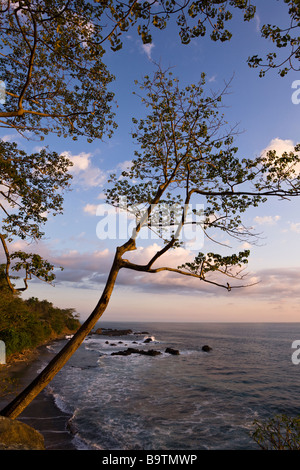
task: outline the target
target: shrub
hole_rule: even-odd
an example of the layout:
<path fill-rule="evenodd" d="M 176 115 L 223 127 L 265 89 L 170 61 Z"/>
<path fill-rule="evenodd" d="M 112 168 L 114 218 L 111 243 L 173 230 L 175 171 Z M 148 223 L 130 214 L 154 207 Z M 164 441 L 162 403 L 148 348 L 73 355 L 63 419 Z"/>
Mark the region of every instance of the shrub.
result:
<path fill-rule="evenodd" d="M 263 450 L 300 450 L 300 417 L 289 417 L 283 414 L 277 415 L 266 422 L 254 421 L 254 424 L 256 428 L 252 435 L 252 437 Z"/>
<path fill-rule="evenodd" d="M 15 353 L 19 353 L 25 350 L 34 348 L 42 344 L 48 339 L 61 334 L 65 331 L 74 331 L 78 328 L 80 324 L 74 309 L 62 309 L 54 307 L 52 303 L 45 300 L 41 301 L 33 297 L 23 301 L 18 294 L 13 293 L 8 289 L 2 274 L 0 265 L 0 296 L 1 300 L 0 309 L 0 340 L 5 341 L 7 357 Z"/>

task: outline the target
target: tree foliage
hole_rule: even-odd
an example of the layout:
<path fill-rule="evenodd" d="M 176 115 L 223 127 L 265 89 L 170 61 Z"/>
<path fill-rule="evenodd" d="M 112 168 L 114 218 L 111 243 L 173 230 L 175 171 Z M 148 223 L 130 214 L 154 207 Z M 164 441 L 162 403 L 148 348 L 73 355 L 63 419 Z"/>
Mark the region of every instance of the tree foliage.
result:
<path fill-rule="evenodd" d="M 277 415 L 267 421 L 262 421 L 256 420 L 254 423 L 255 429 L 252 434 L 252 437 L 262 450 L 300 450 L 300 416 L 292 417 L 284 415 Z"/>
<path fill-rule="evenodd" d="M 0 340 L 4 341 L 6 346 L 6 352 L 8 357 L 13 354 L 20 353 L 28 349 L 32 349 L 40 345 L 47 340 L 66 332 L 75 332 L 80 324 L 73 308 L 63 309 L 55 307 L 52 303 L 45 300 L 41 301 L 33 297 L 27 300 L 22 300 L 17 293 L 12 293 L 10 289 L 7 287 L 5 271 L 5 265 L 0 265 L 0 294 L 1 298 L 0 309 Z"/>
<path fill-rule="evenodd" d="M 249 66 L 255 68 L 260 67 L 260 77 L 264 76 L 269 69 L 278 69 L 280 76 L 284 77 L 290 70 L 299 71 L 300 69 L 299 63 L 300 57 L 300 38 L 299 34 L 300 18 L 300 5 L 299 0 L 282 0 L 288 7 L 289 23 L 285 25 L 280 25 L 264 24 L 261 29 L 261 36 L 264 38 L 269 40 L 275 47 L 275 51 L 270 51 L 267 55 L 265 59 L 260 58 L 257 54 L 249 58 L 248 61 Z M 281 52 L 287 50 L 287 52 Z"/>
<path fill-rule="evenodd" d="M 210 233 L 222 232 L 240 240 L 247 240 L 254 235 L 242 222 L 242 215 L 248 208 L 255 207 L 264 202 L 271 196 L 286 198 L 300 195 L 300 176 L 298 172 L 300 157 L 295 153 L 300 150 L 299 144 L 294 152 L 277 155 L 275 151 L 271 151 L 254 158 L 243 158 L 238 155 L 238 150 L 234 143 L 235 129 L 227 129 L 227 124 L 220 110 L 222 95 L 226 92 L 226 88 L 219 93 L 208 96 L 205 92 L 205 74 L 199 83 L 180 88 L 177 78 L 173 77 L 171 72 L 165 73 L 159 67 L 153 77 L 146 76 L 141 86 L 143 103 L 151 110 L 145 119 L 134 120 L 136 128 L 132 135 L 141 150 L 136 150 L 134 158 L 129 169 L 120 175 L 114 174 L 111 179 L 112 187 L 107 190 L 107 202 L 119 208 L 122 198 L 126 198 L 128 210 L 136 215 L 138 223 L 131 238 L 135 240 L 143 227 L 154 229 L 151 218 L 162 202 L 177 209 L 177 222 L 172 222 L 174 229 L 170 237 L 166 239 L 160 231 L 165 246 L 143 266 L 125 261 L 123 267 L 152 273 L 164 270 L 195 277 L 206 282 L 217 283 L 209 279 L 209 275 L 219 273 L 234 278 L 243 278 L 242 267 L 247 261 L 249 250 L 236 254 L 223 256 L 217 253 L 198 253 L 193 262 L 187 262 L 176 269 L 168 267 L 153 268 L 154 263 L 169 250 L 178 246 L 184 225 L 191 223 L 186 214 L 189 205 L 196 214 L 198 202 L 203 208 L 198 226 L 211 241 Z M 226 283 L 225 287 L 229 290 L 233 287 Z"/>
<path fill-rule="evenodd" d="M 22 134 L 26 131 L 30 131 L 31 135 L 37 134 L 42 135 L 53 132 L 60 136 L 71 136 L 75 139 L 83 135 L 90 139 L 102 137 L 104 131 L 111 127 L 113 115 L 111 108 L 112 94 L 107 88 L 113 77 L 107 69 L 102 59 L 104 51 L 99 40 L 95 37 L 96 27 L 93 21 L 93 12 L 95 8 L 92 3 L 79 0 L 71 1 L 24 0 L 16 2 L 6 2 L 7 6 L 1 11 L 1 52 L 0 65 L 1 77 L 5 84 L 7 98 L 0 113 L 0 126 L 13 128 Z M 99 16 L 103 13 L 104 6 L 102 2 L 96 6 Z"/>
<path fill-rule="evenodd" d="M 15 129 L 28 138 L 37 134 L 42 138 L 50 132 L 75 139 L 85 135 L 89 141 L 102 137 L 105 132 L 110 136 L 115 126 L 112 107 L 113 95 L 108 88 L 114 78 L 104 63 L 105 52 L 108 45 L 114 52 L 122 48 L 122 35 L 134 27 L 144 43 L 151 42 L 153 29 L 164 29 L 171 18 L 175 18 L 182 43 L 187 44 L 194 38 L 209 34 L 212 40 L 224 42 L 230 39 L 232 34 L 228 25 L 236 9 L 242 12 L 244 21 L 249 21 L 255 17 L 256 7 L 248 0 L 195 0 L 160 0 L 155 2 L 131 0 L 126 3 L 112 0 L 88 2 L 84 0 L 22 0 L 14 2 L 7 0 L 1 3 L 0 20 L 1 39 L 0 44 L 0 67 L 1 79 L 5 86 L 6 97 L 0 111 L 0 126 Z M 64 175 L 59 179 L 63 186 L 67 171 L 65 158 L 52 153 L 51 158 L 40 152 L 39 158 L 23 154 L 18 163 L 11 165 L 9 159 L 1 157 L 1 169 L 18 186 L 18 191 L 9 192 L 1 191 L 1 195 L 14 208 L 18 207 L 18 212 L 6 213 L 6 205 L 0 204 L 5 215 L 1 232 L 1 241 L 7 260 L 7 275 L 9 280 L 10 262 L 15 259 L 15 269 L 25 269 L 25 287 L 32 274 L 51 282 L 53 275 L 51 264 L 34 254 L 9 253 L 7 244 L 8 236 L 41 238 L 40 226 L 43 222 L 42 208 L 55 211 L 62 201 L 57 185 L 59 166 Z M 299 3 L 294 0 L 285 0 L 291 22 L 288 28 L 266 25 L 262 29 L 262 36 L 270 38 L 279 49 L 290 47 L 289 57 L 280 66 L 285 64 L 285 68 L 279 70 L 282 75 L 288 72 L 287 62 L 292 69 L 299 58 L 299 40 L 297 34 L 299 23 Z M 225 205 L 237 203 L 233 197 L 225 202 L 212 193 L 205 214 L 208 218 L 210 209 L 214 212 L 218 202 L 225 211 Z M 229 223 L 227 217 L 218 222 L 233 234 L 238 227 L 237 218 Z M 34 182 L 30 172 L 31 165 L 38 172 L 36 164 L 40 166 L 40 174 L 45 171 L 48 177 Z M 16 153 L 16 149 L 1 143 L 1 154 Z M 264 66 L 261 59 L 256 56 L 249 60 L 249 66 Z M 277 66 L 275 53 L 270 53 L 268 68 Z M 254 203 L 255 196 L 244 195 L 243 204 Z M 244 166 L 239 164 L 240 175 L 234 174 L 232 178 L 243 178 Z M 46 200 L 51 185 L 57 192 Z M 31 180 L 31 188 L 23 184 L 27 177 Z M 22 204 L 18 204 L 14 198 L 17 192 Z M 225 151 L 222 164 L 227 160 Z M 230 146 L 230 138 L 224 144 Z M 211 178 L 214 171 L 211 165 Z"/>
<path fill-rule="evenodd" d="M 212 40 L 224 42 L 233 36 L 227 25 L 234 16 L 234 9 L 243 12 L 243 21 L 249 21 L 255 17 L 256 7 L 250 0 L 165 0 L 141 2 L 137 0 L 126 2 L 111 0 L 99 1 L 71 0 L 21 0 L 14 2 L 7 0 L 1 3 L 0 20 L 1 41 L 0 64 L 1 78 L 6 87 L 6 99 L 0 113 L 0 125 L 5 128 L 13 128 L 25 135 L 43 135 L 53 131 L 59 136 L 71 136 L 75 139 L 85 135 L 89 141 L 102 137 L 105 132 L 110 136 L 115 126 L 112 106 L 113 94 L 108 88 L 114 78 L 103 61 L 107 45 L 114 51 L 122 49 L 122 34 L 135 27 L 144 44 L 151 42 L 153 29 L 164 29 L 171 18 L 175 18 L 182 43 L 187 44 L 194 38 L 209 34 Z M 287 4 L 290 23 L 287 27 L 267 24 L 262 27 L 262 36 L 272 41 L 278 49 L 288 48 L 288 53 L 282 63 L 277 64 L 276 53 L 270 51 L 265 65 L 257 54 L 249 59 L 249 65 L 254 67 L 261 66 L 262 70 L 279 66 L 281 75 L 285 75 L 290 68 L 295 68 L 299 59 L 299 2 L 295 0 L 282 0 Z"/>
<path fill-rule="evenodd" d="M 6 260 L 6 278 L 11 290 L 15 289 L 10 279 L 10 268 L 17 272 L 21 271 L 25 272 L 24 281 L 24 290 L 28 287 L 27 281 L 33 276 L 50 283 L 54 278 L 53 266 L 39 255 L 32 253 L 26 253 L 21 250 L 11 250 L 10 243 L 17 239 L 24 240 L 28 242 L 40 240 L 43 236 L 42 227 L 50 214 L 56 215 L 62 212 L 63 192 L 68 189 L 71 176 L 68 172 L 71 162 L 65 157 L 54 152 L 50 152 L 44 149 L 39 152 L 28 155 L 22 150 L 18 149 L 16 144 L 0 141 L 0 200 L 1 222 L 0 240 Z"/>

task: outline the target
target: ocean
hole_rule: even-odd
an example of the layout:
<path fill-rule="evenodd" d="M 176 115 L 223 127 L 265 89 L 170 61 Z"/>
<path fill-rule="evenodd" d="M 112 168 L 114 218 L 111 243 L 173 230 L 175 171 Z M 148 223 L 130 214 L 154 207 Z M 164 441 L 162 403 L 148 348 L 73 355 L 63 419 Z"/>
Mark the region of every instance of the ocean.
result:
<path fill-rule="evenodd" d="M 292 416 L 300 415 L 300 365 L 292 362 L 293 342 L 300 339 L 300 323 L 131 323 L 116 323 L 100 322 L 96 327 L 119 329 L 129 328 L 133 331 L 129 335 L 111 337 L 93 334 L 88 337 L 65 366 L 47 387 L 45 393 L 67 417 L 67 430 L 76 449 L 88 450 L 254 450 L 259 448 L 251 436 L 254 419 L 265 420 L 282 413 Z M 162 353 L 154 356 L 135 354 L 125 356 L 111 354 L 128 348 L 153 349 Z M 62 347 L 63 341 L 57 341 L 48 346 L 49 353 L 54 354 Z M 173 355 L 165 352 L 167 347 L 177 349 L 180 355 Z M 207 353 L 201 349 L 206 344 L 212 349 Z"/>

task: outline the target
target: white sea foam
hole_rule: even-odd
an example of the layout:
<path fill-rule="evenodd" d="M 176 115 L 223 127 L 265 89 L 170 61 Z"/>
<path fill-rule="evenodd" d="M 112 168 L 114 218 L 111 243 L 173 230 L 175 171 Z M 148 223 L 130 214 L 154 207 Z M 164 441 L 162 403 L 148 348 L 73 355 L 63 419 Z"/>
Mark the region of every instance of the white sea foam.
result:
<path fill-rule="evenodd" d="M 156 324 L 153 332 L 147 327 L 141 331 L 150 331 L 148 335 L 117 337 L 99 336 L 95 335 L 88 337 L 71 361 L 53 381 L 53 392 L 58 406 L 72 415 L 71 422 L 77 447 L 99 449 L 178 449 L 183 442 L 186 449 L 229 449 L 232 445 L 236 449 L 254 449 L 256 445 L 249 436 L 252 420 L 284 408 L 292 414 L 297 411 L 300 397 L 300 378 L 297 368 L 285 358 L 290 352 L 282 351 L 282 345 L 292 331 L 283 327 L 232 325 L 197 325 L 181 324 L 177 326 Z M 111 355 L 112 352 L 129 348 L 160 350 L 162 354 L 154 357 L 136 354 L 127 356 Z M 165 352 L 166 347 L 179 348 L 180 355 L 176 357 Z M 203 344 L 210 344 L 214 351 L 208 354 L 200 350 Z M 300 327 L 293 325 L 292 334 L 300 336 Z M 292 391 L 286 399 L 286 389 Z M 152 342 L 144 343 L 147 338 L 151 338 Z M 257 361 L 257 351 L 261 359 Z M 272 357 L 276 357 L 276 361 L 272 362 Z"/>
<path fill-rule="evenodd" d="M 72 414 L 73 411 L 69 404 L 67 403 L 59 393 L 55 392 L 53 388 L 52 387 L 48 385 L 46 389 L 45 388 L 45 392 L 52 396 L 52 397 L 54 400 L 54 402 L 58 409 L 67 414 Z"/>

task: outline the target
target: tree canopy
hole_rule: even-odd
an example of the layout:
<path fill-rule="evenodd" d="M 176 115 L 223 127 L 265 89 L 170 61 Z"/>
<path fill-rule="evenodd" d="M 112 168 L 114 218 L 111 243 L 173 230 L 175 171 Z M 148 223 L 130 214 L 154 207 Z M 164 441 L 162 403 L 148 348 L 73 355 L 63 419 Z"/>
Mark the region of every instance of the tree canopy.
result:
<path fill-rule="evenodd" d="M 0 141 L 0 203 L 1 225 L 0 238 L 6 261 L 6 267 L 5 271 L 7 283 L 13 292 L 16 288 L 11 281 L 10 267 L 15 272 L 24 271 L 24 286 L 18 290 L 25 290 L 28 286 L 28 281 L 33 276 L 50 283 L 54 278 L 54 266 L 36 253 L 27 253 L 21 250 L 14 250 L 9 243 L 16 240 L 36 241 L 41 239 L 44 234 L 42 227 L 50 214 L 56 215 L 62 213 L 63 195 L 64 191 L 68 189 L 71 176 L 68 172 L 71 162 L 65 157 L 54 152 L 50 152 L 44 149 L 39 152 L 28 155 L 25 151 L 19 149 L 15 143 Z"/>
<path fill-rule="evenodd" d="M 269 69 L 278 69 L 278 73 L 283 77 L 291 70 L 298 71 L 300 70 L 299 59 L 300 61 L 300 38 L 299 34 L 300 18 L 300 5 L 299 0 L 284 0 L 284 2 L 288 7 L 289 23 L 281 26 L 280 25 L 264 24 L 261 29 L 261 36 L 266 39 L 269 39 L 271 43 L 275 46 L 275 51 L 270 51 L 264 60 L 257 54 L 249 58 L 248 61 L 249 66 L 255 68 L 260 67 L 260 77 L 264 76 Z M 287 50 L 287 52 L 281 52 Z"/>
<path fill-rule="evenodd" d="M 90 139 L 101 138 L 104 131 L 111 127 L 113 114 L 111 110 L 112 93 L 106 88 L 113 78 L 102 61 L 104 52 L 100 38 L 96 37 L 97 26 L 95 22 L 94 11 L 100 19 L 105 7 L 103 2 L 96 4 L 79 0 L 71 1 L 33 1 L 23 0 L 16 2 L 7 2 L 6 8 L 2 8 L 0 25 L 1 31 L 1 50 L 0 67 L 1 77 L 5 84 L 7 98 L 0 113 L 0 125 L 5 128 L 13 128 L 23 134 L 28 130 L 32 135 L 36 134 L 43 135 L 53 132 L 60 136 L 71 136 L 75 139 L 79 136 L 86 136 Z"/>
<path fill-rule="evenodd" d="M 233 37 L 228 25 L 234 14 L 234 10 L 241 10 L 244 21 L 250 21 L 255 17 L 256 7 L 250 0 L 178 0 L 141 1 L 133 0 L 126 2 L 111 0 L 102 1 L 68 0 L 22 0 L 14 2 L 7 0 L 1 3 L 0 20 L 1 41 L 0 64 L 1 79 L 5 86 L 6 98 L 0 113 L 0 127 L 13 128 L 27 137 L 37 134 L 42 137 L 52 131 L 59 136 L 77 138 L 85 135 L 89 141 L 111 134 L 115 126 L 113 108 L 113 94 L 108 88 L 114 78 L 105 65 L 104 58 L 107 45 L 115 52 L 122 48 L 122 35 L 134 27 L 145 44 L 151 42 L 153 29 L 164 29 L 172 17 L 176 20 L 181 42 L 186 45 L 194 38 L 209 34 L 212 40 L 224 42 Z M 277 50 L 289 50 L 284 58 L 277 58 L 276 52 L 270 51 L 265 62 L 257 55 L 249 58 L 248 62 L 251 67 L 260 67 L 263 75 L 267 69 L 278 67 L 281 75 L 285 75 L 290 69 L 298 69 L 299 51 L 299 2 L 295 0 L 282 0 L 288 7 L 289 25 L 264 24 L 261 30 L 263 38 L 271 39 Z"/>
<path fill-rule="evenodd" d="M 217 253 L 198 253 L 193 262 L 188 262 L 177 268 L 152 266 L 169 250 L 179 245 L 184 225 L 192 222 L 187 216 L 188 206 L 200 219 L 196 224 L 211 241 L 217 232 L 222 232 L 241 241 L 254 236 L 251 230 L 243 225 L 242 215 L 249 207 L 255 207 L 267 201 L 268 197 L 288 198 L 300 195 L 299 155 L 300 145 L 296 146 L 294 152 L 277 155 L 275 151 L 270 151 L 255 158 L 242 158 L 238 154 L 238 149 L 234 144 L 235 129 L 228 129 L 224 117 L 220 112 L 221 101 L 226 88 L 220 92 L 212 95 L 207 95 L 205 91 L 205 73 L 199 83 L 180 88 L 178 79 L 169 72 L 164 72 L 159 67 L 153 77 L 146 76 L 144 82 L 139 86 L 142 90 L 142 100 L 150 112 L 145 119 L 133 120 L 137 128 L 132 135 L 139 147 L 128 171 L 123 170 L 120 175 L 112 175 L 113 186 L 107 190 L 107 202 L 122 209 L 122 197 L 126 198 L 127 209 L 135 214 L 138 222 L 132 237 L 134 245 L 143 226 L 155 230 L 157 223 L 157 214 L 152 221 L 154 213 L 161 211 L 162 203 L 174 209 L 176 213 L 171 220 L 162 219 L 159 230 L 164 246 L 144 265 L 137 265 L 126 260 L 122 265 L 126 268 L 153 273 L 164 270 L 195 277 L 203 281 L 217 284 L 216 280 L 209 281 L 209 274 L 214 276 L 217 272 L 232 278 L 240 278 L 237 268 L 248 262 L 249 250 L 228 256 L 222 256 Z M 163 229 L 165 224 L 170 226 L 172 221 L 173 232 L 164 237 Z M 222 286 L 231 289 L 230 283 Z M 197 212 L 197 202 L 201 208 Z"/>

